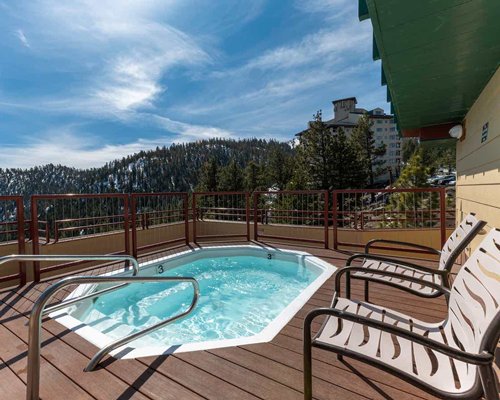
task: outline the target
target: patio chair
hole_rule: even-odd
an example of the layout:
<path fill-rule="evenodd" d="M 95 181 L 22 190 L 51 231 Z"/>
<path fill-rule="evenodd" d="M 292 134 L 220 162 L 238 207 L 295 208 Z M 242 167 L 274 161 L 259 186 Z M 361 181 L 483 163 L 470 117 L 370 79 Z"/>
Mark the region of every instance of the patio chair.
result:
<path fill-rule="evenodd" d="M 493 229 L 486 237 L 460 270 L 450 289 L 414 276 L 407 276 L 395 272 L 377 271 L 379 275 L 411 281 L 441 292 L 448 297 L 448 310 L 446 319 L 438 323 L 427 323 L 384 307 L 365 302 L 339 297 L 341 277 L 344 273 L 361 271 L 363 267 L 346 267 L 338 270 L 335 279 L 335 291 L 331 308 L 319 308 L 307 313 L 304 324 L 304 399 L 312 399 L 312 346 L 336 352 L 340 360 L 344 355 L 368 363 L 402 378 L 434 395 L 448 399 L 476 399 L 483 395 L 487 400 L 498 399 L 496 376 L 492 366 L 495 352 L 500 335 L 500 229 Z M 311 339 L 311 323 L 319 316 L 327 316 L 319 332 Z"/>
<path fill-rule="evenodd" d="M 370 241 L 365 245 L 365 254 L 356 254 L 347 260 L 346 265 L 348 266 L 356 259 L 364 259 L 363 266 L 365 270 L 352 274 L 346 274 L 346 289 L 347 297 L 350 298 L 350 279 L 361 279 L 365 281 L 365 288 L 364 293 L 365 301 L 369 301 L 369 282 L 371 281 L 397 287 L 423 297 L 431 298 L 440 296 L 441 292 L 429 287 L 405 280 L 401 280 L 383 275 L 374 274 L 374 271 L 385 271 L 394 272 L 415 277 L 442 285 L 448 288 L 450 287 L 449 274 L 458 257 L 485 225 L 486 221 L 478 220 L 473 213 L 469 213 L 460 223 L 445 243 L 441 251 L 422 245 L 392 240 L 376 239 Z M 376 243 L 387 243 L 424 250 L 440 256 L 438 268 L 429 268 L 407 261 L 399 260 L 393 257 L 369 254 L 370 248 Z"/>

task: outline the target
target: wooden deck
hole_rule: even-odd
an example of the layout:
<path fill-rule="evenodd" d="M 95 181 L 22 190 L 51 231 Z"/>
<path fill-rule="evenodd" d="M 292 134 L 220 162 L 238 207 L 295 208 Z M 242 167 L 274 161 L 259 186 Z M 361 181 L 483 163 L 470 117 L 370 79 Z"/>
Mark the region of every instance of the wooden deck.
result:
<path fill-rule="evenodd" d="M 329 305 L 332 294 L 331 278 L 307 303 L 275 338 L 268 343 L 130 360 L 105 359 L 95 372 L 84 373 L 83 368 L 98 349 L 81 337 L 48 318 L 44 320 L 41 372 L 41 397 L 46 400 L 69 399 L 170 399 L 174 400 L 207 399 L 261 399 L 302 400 L 302 322 L 307 311 L 316 307 Z M 429 399 L 433 397 L 396 377 L 359 362 L 345 358 L 341 363 L 334 354 L 316 348 L 313 353 L 314 395 L 316 399 Z M 0 293 L 0 399 L 24 399 L 27 363 L 26 359 L 28 334 L 26 323 L 34 301 L 49 283 L 42 283 Z M 396 310 L 411 314 L 420 319 L 431 321 L 442 320 L 445 310 L 443 299 L 424 300 L 387 287 L 372 285 L 371 301 L 390 306 Z M 300 249 L 318 255 L 334 265 L 343 266 L 347 255 L 329 250 L 301 247 Z M 353 284 L 353 297 L 362 295 L 361 282 Z M 102 269 L 86 273 L 103 273 Z M 297 249 L 299 247 L 278 245 Z"/>

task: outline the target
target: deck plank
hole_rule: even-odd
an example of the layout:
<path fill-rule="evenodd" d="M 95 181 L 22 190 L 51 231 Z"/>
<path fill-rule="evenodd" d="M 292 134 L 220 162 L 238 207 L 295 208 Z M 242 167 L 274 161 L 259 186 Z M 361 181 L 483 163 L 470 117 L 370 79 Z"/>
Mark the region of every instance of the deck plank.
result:
<path fill-rule="evenodd" d="M 236 399 L 302 399 L 302 324 L 306 313 L 313 308 L 330 305 L 334 281 L 330 278 L 271 342 L 243 346 L 129 360 L 104 359 L 100 368 L 93 372 L 83 374 L 82 369 L 97 350 L 95 346 L 48 317 L 43 324 L 44 345 L 42 349 L 42 394 L 45 399 L 168 399 L 198 400 L 203 399 L 223 400 Z M 338 361 L 333 353 L 314 348 L 313 353 L 313 373 L 314 395 L 316 400 L 337 399 L 355 400 L 360 399 L 421 399 L 430 400 L 434 397 L 398 378 L 355 360 Z M 25 395 L 27 336 L 26 322 L 34 302 L 53 281 L 0 292 L 0 379 L 9 383 L 0 387 L 0 398 L 24 399 Z M 444 318 L 446 307 L 443 299 L 421 299 L 387 286 L 371 285 L 371 300 L 426 321 L 437 321 Z M 295 248 L 312 253 L 337 266 L 343 266 L 349 254 L 317 248 L 278 244 L 283 248 Z M 353 298 L 363 298 L 363 281 L 354 281 L 352 288 Z M 112 270 L 114 265 L 83 272 L 87 275 L 100 274 Z M 59 294 L 54 302 L 64 298 L 73 288 L 68 288 Z M 164 255 L 188 249 L 182 246 L 162 253 Z M 313 330 L 320 328 L 320 319 L 313 324 Z"/>

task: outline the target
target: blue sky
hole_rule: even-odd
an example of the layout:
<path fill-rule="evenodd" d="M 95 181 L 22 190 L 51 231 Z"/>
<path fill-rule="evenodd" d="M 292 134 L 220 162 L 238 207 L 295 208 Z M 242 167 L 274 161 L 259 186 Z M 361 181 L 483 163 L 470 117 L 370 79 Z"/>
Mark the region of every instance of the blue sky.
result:
<path fill-rule="evenodd" d="M 54 0 L 0 1 L 0 168 L 27 167 L 49 163 L 56 163 L 83 168 L 102 165 L 107 161 L 144 149 L 213 137 L 257 137 L 290 140 L 295 133 L 303 129 L 315 111 L 322 108 L 325 120 L 332 118 L 331 99 L 356 96 L 360 107 L 371 108 L 380 106 L 386 109 L 385 89 L 380 86 L 380 66 L 371 59 L 371 25 L 357 20 L 357 2 L 352 0 L 94 0 Z"/>

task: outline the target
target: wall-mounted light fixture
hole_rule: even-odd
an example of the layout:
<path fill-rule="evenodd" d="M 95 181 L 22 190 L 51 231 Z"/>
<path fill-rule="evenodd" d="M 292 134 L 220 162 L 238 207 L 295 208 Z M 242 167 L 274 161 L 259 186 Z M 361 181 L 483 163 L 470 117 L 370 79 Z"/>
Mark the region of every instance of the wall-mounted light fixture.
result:
<path fill-rule="evenodd" d="M 449 135 L 453 138 L 459 139 L 462 137 L 463 133 L 463 128 L 461 124 L 460 124 L 453 126 L 449 131 Z"/>

